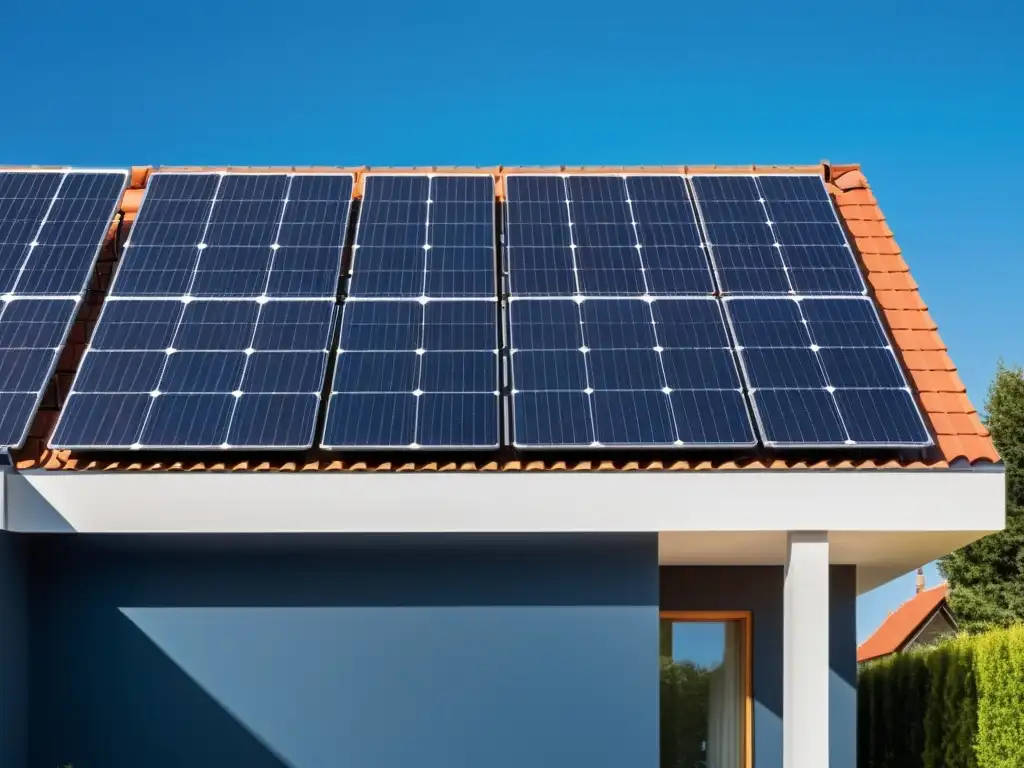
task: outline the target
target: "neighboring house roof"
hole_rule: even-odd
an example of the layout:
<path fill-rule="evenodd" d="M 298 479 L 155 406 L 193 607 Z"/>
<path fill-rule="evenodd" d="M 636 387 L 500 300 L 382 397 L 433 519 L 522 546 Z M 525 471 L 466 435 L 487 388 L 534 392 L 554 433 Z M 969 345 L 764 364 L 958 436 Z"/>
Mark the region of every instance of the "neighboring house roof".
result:
<path fill-rule="evenodd" d="M 145 454 L 106 455 L 47 450 L 46 444 L 89 338 L 116 265 L 115 233 L 122 243 L 137 210 L 151 167 L 133 168 L 131 188 L 124 194 L 122 220 L 112 229 L 86 301 L 25 447 L 14 456 L 19 468 L 72 469 L 270 470 L 291 471 L 328 470 L 464 470 L 610 470 L 765 469 L 944 468 L 954 464 L 999 463 L 999 456 L 967 393 L 874 195 L 858 165 L 833 165 L 828 165 L 719 167 L 693 166 L 558 168 L 313 168 L 229 168 L 233 170 L 271 170 L 293 172 L 349 171 L 356 174 L 356 196 L 361 195 L 362 174 L 369 170 L 414 173 L 473 172 L 494 174 L 499 197 L 503 197 L 505 173 L 553 172 L 714 173 L 822 173 L 882 315 L 937 444 L 913 455 L 857 451 L 768 452 L 764 448 L 737 454 L 662 451 L 604 454 L 570 453 L 544 459 L 520 455 L 509 449 L 473 456 L 421 452 L 343 456 L 322 451 L 267 454 L 169 452 L 163 455 Z M 173 170 L 229 170 L 223 166 Z"/>
<path fill-rule="evenodd" d="M 857 661 L 862 662 L 888 655 L 897 652 L 908 643 L 934 614 L 946 605 L 948 596 L 948 585 L 944 583 L 932 588 L 921 591 L 890 614 L 874 634 L 858 647 Z"/>

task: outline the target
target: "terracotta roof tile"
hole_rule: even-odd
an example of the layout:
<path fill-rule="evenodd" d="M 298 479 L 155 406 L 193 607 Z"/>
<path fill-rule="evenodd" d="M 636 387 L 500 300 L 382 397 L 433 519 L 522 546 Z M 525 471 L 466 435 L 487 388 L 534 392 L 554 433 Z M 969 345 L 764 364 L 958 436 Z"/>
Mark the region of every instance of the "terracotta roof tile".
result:
<path fill-rule="evenodd" d="M 877 207 L 877 201 L 870 189 L 864 188 L 857 188 L 847 191 L 839 190 L 835 195 L 836 205 L 843 209 L 844 217 L 848 207 L 865 206 L 876 212 L 879 216 L 881 213 Z"/>
<path fill-rule="evenodd" d="M 862 262 L 866 269 L 869 277 L 877 274 L 890 273 L 909 272 L 909 268 L 900 255 L 896 254 L 884 254 L 871 253 L 867 254 L 862 254 Z"/>
<path fill-rule="evenodd" d="M 865 253 L 887 255 L 901 255 L 901 250 L 891 237 L 871 236 L 854 237 L 854 244 L 858 251 Z"/>
<path fill-rule="evenodd" d="M 905 330 L 899 327 L 919 322 L 922 326 L 927 325 L 927 318 L 924 313 L 910 313 L 898 311 L 884 313 L 890 324 L 896 344 L 905 352 L 921 350 L 926 351 L 940 351 L 945 350 L 945 345 L 935 330 Z M 894 316 L 898 318 L 895 322 L 891 320 Z"/>
<path fill-rule="evenodd" d="M 917 284 L 913 279 L 908 271 L 888 271 L 872 272 L 868 274 L 868 283 L 877 291 L 897 291 L 916 292 L 918 288 Z"/>
<path fill-rule="evenodd" d="M 875 290 L 875 297 L 880 307 L 887 310 L 890 309 L 916 311 L 923 311 L 927 309 L 918 292 L 914 290 Z"/>
<path fill-rule="evenodd" d="M 969 399 L 884 215 L 863 173 L 855 165 L 745 167 L 689 166 L 584 168 L 580 167 L 454 169 L 450 168 L 372 169 L 393 172 L 441 172 L 455 170 L 494 174 L 499 197 L 503 197 L 505 172 L 586 172 L 717 173 L 824 172 L 841 221 L 846 226 L 870 287 L 893 336 L 896 354 L 901 359 L 936 438 L 937 446 L 918 457 L 855 457 L 824 453 L 787 458 L 765 455 L 727 456 L 717 459 L 706 456 L 654 456 L 642 460 L 630 455 L 618 459 L 570 460 L 566 457 L 523 460 L 510 451 L 465 462 L 423 455 L 422 460 L 349 458 L 314 450 L 305 455 L 253 460 L 245 456 L 220 456 L 216 459 L 183 456 L 144 462 L 45 449 L 45 440 L 83 352 L 115 266 L 116 256 L 112 247 L 105 248 L 91 288 L 47 396 L 25 447 L 14 457 L 19 468 L 257 472 L 364 471 L 678 471 L 744 469 L 825 469 L 926 468 L 945 467 L 954 462 L 1000 461 L 994 446 Z M 130 225 L 152 168 L 133 168 L 131 185 L 122 202 L 125 222 Z M 367 168 L 282 168 L 274 170 L 305 172 L 329 170 L 354 173 L 357 197 L 361 192 L 361 180 Z"/>
<path fill-rule="evenodd" d="M 920 330 L 936 331 L 937 327 L 929 312 L 917 311 L 891 310 L 887 311 L 883 310 L 889 324 L 892 329 Z"/>
<path fill-rule="evenodd" d="M 888 655 L 899 651 L 918 631 L 923 625 L 942 605 L 948 598 L 948 589 L 946 583 L 918 593 L 888 616 L 879 628 L 863 643 L 858 647 L 857 661 L 862 662 Z"/>

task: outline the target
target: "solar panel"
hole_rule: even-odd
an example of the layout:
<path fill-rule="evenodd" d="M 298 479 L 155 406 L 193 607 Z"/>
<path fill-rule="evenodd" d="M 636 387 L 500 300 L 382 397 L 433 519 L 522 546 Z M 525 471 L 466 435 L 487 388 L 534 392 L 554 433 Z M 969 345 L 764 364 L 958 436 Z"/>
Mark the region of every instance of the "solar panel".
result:
<path fill-rule="evenodd" d="M 768 447 L 925 447 L 933 443 L 871 299 L 805 297 L 801 298 L 726 298 L 724 302 L 760 433 Z"/>
<path fill-rule="evenodd" d="M 513 445 L 521 448 L 586 447 L 736 447 L 753 445 L 755 438 L 721 309 L 711 297 L 715 287 L 693 205 L 684 177 L 667 175 L 511 175 L 506 178 L 505 250 L 510 298 L 508 303 Z"/>
<path fill-rule="evenodd" d="M 734 175 L 713 174 L 690 176 L 696 203 L 702 222 L 722 295 L 862 295 L 866 293 L 865 283 L 821 177 L 814 175 Z"/>
<path fill-rule="evenodd" d="M 15 299 L 0 301 L 0 445 L 17 448 L 22 445 L 43 393 L 52 375 L 69 329 L 76 316 L 78 304 L 77 299 Z"/>
<path fill-rule="evenodd" d="M 152 174 L 109 295 L 116 297 L 155 297 L 182 296 L 228 298 L 335 298 L 351 202 L 353 178 L 350 174 L 219 173 L 166 173 Z"/>
<path fill-rule="evenodd" d="M 107 232 L 127 182 L 127 171 L 0 171 L 0 447 L 21 447 L 70 330 Z"/>
<path fill-rule="evenodd" d="M 107 300 L 51 442 L 56 446 L 119 448 L 291 448 L 311 446 L 328 357 L 327 347 L 336 308 L 332 301 L 244 300 L 240 301 L 149 299 L 141 300 Z"/>
<path fill-rule="evenodd" d="M 301 449 L 312 445 L 336 312 L 336 294 L 352 192 L 351 174 L 155 173 L 150 181 L 109 295 L 51 441 L 52 447 L 139 449 L 211 448 Z"/>
<path fill-rule="evenodd" d="M 339 345 L 322 443 L 326 449 L 368 448 L 387 449 L 492 449 L 499 444 L 498 326 L 497 320 L 494 181 L 490 175 L 406 175 L 368 174 L 364 181 L 364 194 L 357 223 L 348 299 L 343 309 Z"/>
<path fill-rule="evenodd" d="M 344 305 L 338 354 L 323 438 L 324 448 L 448 448 L 471 449 L 494 448 L 499 444 L 499 406 L 496 302 L 483 300 L 395 301 L 349 301 Z"/>
<path fill-rule="evenodd" d="M 600 299 L 512 299 L 509 304 L 512 383 L 513 444 L 520 448 L 578 447 L 734 447 L 756 444 L 721 308 L 713 298 Z"/>
<path fill-rule="evenodd" d="M 495 264 L 495 197 L 493 176 L 487 175 L 371 175 L 366 176 L 353 249 L 353 266 L 348 296 L 358 298 L 492 298 L 496 295 Z"/>
<path fill-rule="evenodd" d="M 597 175 L 512 175 L 506 176 L 504 251 L 506 255 L 510 294 L 518 297 L 711 295 L 714 291 L 712 275 L 692 202 L 683 176 L 665 175 L 627 176 Z"/>

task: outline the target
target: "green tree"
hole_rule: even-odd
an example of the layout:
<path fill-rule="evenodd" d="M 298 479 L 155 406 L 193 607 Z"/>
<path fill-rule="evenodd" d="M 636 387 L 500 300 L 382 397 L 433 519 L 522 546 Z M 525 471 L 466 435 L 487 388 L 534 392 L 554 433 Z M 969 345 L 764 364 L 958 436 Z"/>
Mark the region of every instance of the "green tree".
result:
<path fill-rule="evenodd" d="M 993 381 L 990 386 L 986 403 L 986 424 L 1005 465 L 1007 500 L 1005 530 L 985 537 L 941 559 L 939 563 L 939 571 L 951 586 L 950 603 L 961 628 L 973 633 L 996 627 L 1004 627 L 1024 619 L 1024 369 L 1018 366 L 1008 367 L 1000 363 Z"/>
<path fill-rule="evenodd" d="M 707 731 L 709 711 L 710 671 L 689 661 L 675 662 L 665 656 L 661 656 L 660 722 L 660 768 L 688 768 L 705 759 L 705 742 L 708 737 Z"/>

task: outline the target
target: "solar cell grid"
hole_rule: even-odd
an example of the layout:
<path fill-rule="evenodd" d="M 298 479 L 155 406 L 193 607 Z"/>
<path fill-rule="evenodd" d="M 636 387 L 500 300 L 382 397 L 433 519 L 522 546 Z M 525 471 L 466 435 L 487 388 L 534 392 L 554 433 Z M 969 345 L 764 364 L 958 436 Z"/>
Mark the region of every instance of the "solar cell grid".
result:
<path fill-rule="evenodd" d="M 654 300 L 632 299 L 514 299 L 509 302 L 514 445 L 526 448 L 571 446 L 586 447 L 625 447 L 750 446 L 755 440 L 720 305 L 711 298 L 665 298 Z"/>
<path fill-rule="evenodd" d="M 492 301 L 349 301 L 344 306 L 338 351 L 323 439 L 324 448 L 493 448 L 499 444 L 499 407 L 496 303 Z"/>
<path fill-rule="evenodd" d="M 228 173 L 167 173 L 152 174 L 106 303 L 50 444 L 56 447 L 95 448 L 305 448 L 312 444 L 336 310 L 335 300 L 350 209 L 353 177 L 349 174 Z"/>
<path fill-rule="evenodd" d="M 923 447 L 933 443 L 870 298 L 802 298 L 726 298 L 724 303 L 760 431 L 766 445 L 782 447 L 806 446 Z"/>
<path fill-rule="evenodd" d="M 311 446 L 328 356 L 327 348 L 336 309 L 332 301 L 189 300 L 148 299 L 144 300 L 107 300 L 51 443 L 55 446 L 123 448 L 291 448 Z"/>
<path fill-rule="evenodd" d="M 24 442 L 39 403 L 48 384 L 92 272 L 127 181 L 127 171 L 79 170 L 0 171 L 0 360 L 0 447 L 20 447 Z"/>
<path fill-rule="evenodd" d="M 705 231 L 716 276 L 723 295 L 864 295 L 866 286 L 821 178 L 815 175 L 766 174 L 762 175 L 734 175 L 712 174 L 690 176 L 696 204 Z"/>
<path fill-rule="evenodd" d="M 254 298 L 264 296 L 279 298 L 327 298 L 335 296 L 351 202 L 353 178 L 348 174 L 167 173 L 152 174 L 109 295 L 117 297 L 163 297 L 176 296 Z"/>
<path fill-rule="evenodd" d="M 711 295 L 715 287 L 685 179 L 681 176 L 621 176 L 576 174 L 567 176 L 513 175 L 506 176 L 505 250 L 510 294 L 518 297 Z"/>
<path fill-rule="evenodd" d="M 18 447 L 23 444 L 30 424 L 61 352 L 69 328 L 77 313 L 78 301 L 74 299 L 13 299 L 0 302 L 0 445 Z"/>
<path fill-rule="evenodd" d="M 368 174 L 364 181 L 364 194 L 356 227 L 352 272 L 347 296 L 357 299 L 404 298 L 492 298 L 496 292 L 495 270 L 494 181 L 491 175 L 392 175 Z"/>
<path fill-rule="evenodd" d="M 53 297 L 58 296 L 81 296 L 91 275 L 103 241 L 127 182 L 127 173 L 123 171 L 4 171 L 0 173 L 0 295 Z"/>

